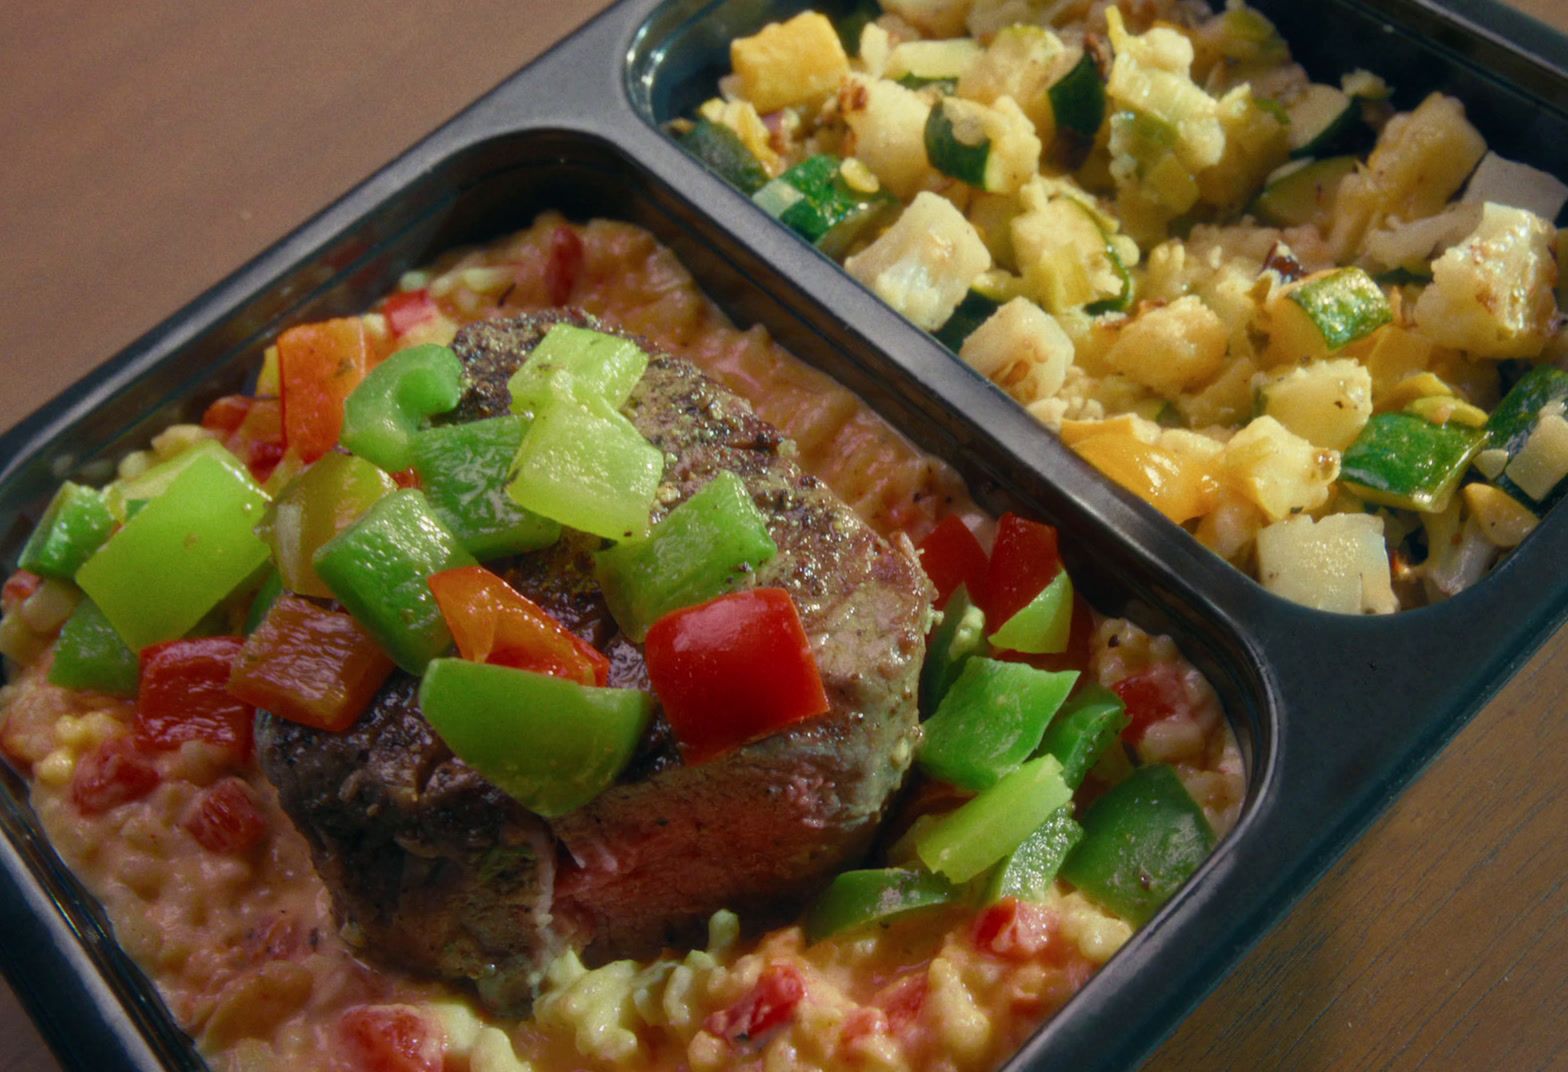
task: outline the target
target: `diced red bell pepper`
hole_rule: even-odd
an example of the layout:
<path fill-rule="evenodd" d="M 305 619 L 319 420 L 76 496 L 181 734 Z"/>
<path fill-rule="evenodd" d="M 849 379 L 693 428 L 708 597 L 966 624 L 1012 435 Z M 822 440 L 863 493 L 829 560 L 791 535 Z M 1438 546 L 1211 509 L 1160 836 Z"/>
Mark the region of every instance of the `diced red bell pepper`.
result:
<path fill-rule="evenodd" d="M 9 613 L 37 591 L 42 584 L 42 577 L 30 571 L 19 569 L 7 578 L 0 593 L 0 607 L 5 613 Z"/>
<path fill-rule="evenodd" d="M 983 608 L 986 604 L 985 585 L 988 568 L 987 557 L 978 540 L 958 515 L 948 515 L 916 546 L 920 564 L 937 589 L 936 607 L 944 607 L 953 591 L 961 584 L 967 587 L 971 600 Z"/>
<path fill-rule="evenodd" d="M 345 730 L 356 722 L 394 667 L 393 661 L 349 613 L 327 610 L 302 597 L 284 594 L 276 601 L 235 658 L 228 681 L 229 692 L 237 698 L 295 722 L 333 732 Z"/>
<path fill-rule="evenodd" d="M 116 737 L 108 740 L 78 760 L 73 772 L 70 790 L 72 802 L 81 814 L 91 816 L 102 814 L 121 804 L 140 799 L 151 793 L 161 781 L 159 773 L 147 757 L 139 753 L 128 737 Z"/>
<path fill-rule="evenodd" d="M 389 474 L 398 487 L 406 489 L 412 488 L 417 489 L 421 487 L 421 483 L 418 473 L 414 468 L 410 467 Z"/>
<path fill-rule="evenodd" d="M 644 650 L 651 684 L 689 762 L 699 763 L 799 721 L 828 712 L 830 707 L 808 639 L 789 593 L 774 587 L 735 592 L 663 616 L 650 628 Z"/>
<path fill-rule="evenodd" d="M 236 394 L 220 397 L 207 407 L 200 422 L 203 427 L 221 437 L 227 437 L 241 426 L 256 401 L 250 396 Z"/>
<path fill-rule="evenodd" d="M 198 843 L 211 852 L 228 855 L 243 855 L 260 842 L 267 832 L 267 822 L 250 789 L 243 779 L 231 776 L 219 780 L 200 794 L 180 824 Z"/>
<path fill-rule="evenodd" d="M 977 917 L 972 929 L 972 941 L 977 948 L 1002 958 L 1019 961 L 1033 959 L 1058 944 L 1059 919 L 1045 906 L 1007 896 L 985 908 Z"/>
<path fill-rule="evenodd" d="M 752 990 L 733 1005 L 710 1015 L 704 1023 L 705 1030 L 732 1043 L 746 1043 L 754 1040 L 766 1032 L 789 1021 L 806 993 L 805 982 L 797 968 L 787 963 L 770 963 L 764 968 Z"/>
<path fill-rule="evenodd" d="M 370 364 L 370 348 L 362 322 L 357 316 L 295 326 L 282 333 L 277 340 L 284 444 L 295 451 L 304 462 L 312 462 L 337 446 L 342 427 L 344 401 L 364 377 Z"/>
<path fill-rule="evenodd" d="M 147 647 L 140 653 L 140 681 L 135 717 L 135 734 L 138 745 L 153 750 L 174 750 L 187 741 L 198 740 L 233 749 L 241 761 L 249 757 L 252 748 L 254 707 L 232 695 L 227 688 L 233 662 L 246 639 L 235 635 L 175 640 Z"/>
<path fill-rule="evenodd" d="M 549 674 L 590 686 L 608 685 L 609 661 L 603 654 L 565 628 L 547 612 L 509 586 L 503 579 L 479 565 L 444 571 L 431 576 L 428 583 L 464 659 Z"/>
<path fill-rule="evenodd" d="M 343 1013 L 338 1024 L 339 1045 L 334 1055 L 334 1066 L 344 1072 L 440 1072 L 443 1066 L 443 1033 L 413 1007 L 403 1005 L 356 1006 Z"/>
<path fill-rule="evenodd" d="M 1000 519 L 984 586 L 985 600 L 981 603 L 988 625 L 993 631 L 1005 623 L 1044 589 L 1062 568 L 1056 530 L 1051 526 L 1008 513 Z"/>
<path fill-rule="evenodd" d="M 1123 741 L 1136 746 L 1153 724 L 1186 712 L 1189 707 L 1181 670 L 1174 663 L 1157 663 L 1140 672 L 1114 683 L 1110 687 L 1123 702 L 1130 720 L 1121 735 Z"/>
<path fill-rule="evenodd" d="M 582 271 L 585 261 L 585 250 L 581 239 L 570 225 L 562 224 L 557 226 L 551 236 L 545 278 L 550 304 L 557 307 L 566 305 L 571 297 Z"/>
<path fill-rule="evenodd" d="M 203 426 L 219 435 L 226 449 L 245 462 L 258 483 L 265 482 L 284 455 L 282 415 L 280 399 L 231 395 L 218 399 L 207 410 L 202 419 Z"/>
<path fill-rule="evenodd" d="M 394 334 L 400 336 L 436 316 L 439 310 L 427 288 L 401 292 L 391 295 L 384 302 L 381 310 Z"/>

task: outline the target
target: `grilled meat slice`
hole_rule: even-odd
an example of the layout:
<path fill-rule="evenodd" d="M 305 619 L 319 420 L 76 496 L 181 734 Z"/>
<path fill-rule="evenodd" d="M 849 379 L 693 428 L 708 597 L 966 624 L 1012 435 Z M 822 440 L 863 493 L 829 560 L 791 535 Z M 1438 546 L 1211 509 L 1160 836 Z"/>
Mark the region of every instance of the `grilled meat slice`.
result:
<path fill-rule="evenodd" d="M 832 705 L 830 712 L 698 766 L 683 765 L 661 717 L 619 783 L 580 810 L 548 822 L 530 815 L 450 754 L 418 713 L 412 679 L 397 675 L 351 732 L 329 735 L 262 715 L 258 738 L 262 763 L 286 810 L 309 839 L 342 918 L 364 935 L 367 953 L 437 976 L 475 979 L 492 1005 L 520 1008 L 544 965 L 566 947 L 581 949 L 590 961 L 653 954 L 666 945 L 695 941 L 711 912 L 729 906 L 753 923 L 768 923 L 797 912 L 802 900 L 863 853 L 909 764 L 918 731 L 914 694 L 929 611 L 929 588 L 906 542 L 891 544 L 870 531 L 833 493 L 792 463 L 793 446 L 738 398 L 680 359 L 658 353 L 622 412 L 667 456 L 657 517 L 727 470 L 742 476 L 780 551 L 755 577 L 757 585 L 783 587 L 794 597 Z M 612 657 L 612 685 L 646 687 L 641 650 L 618 632 L 592 577 L 592 537 L 572 533 L 552 548 L 491 564 L 521 591 Z M 508 412 L 507 380 L 551 325 L 560 320 L 611 331 L 582 314 L 551 314 L 469 325 L 453 342 L 472 383 L 453 420 L 471 420 Z"/>

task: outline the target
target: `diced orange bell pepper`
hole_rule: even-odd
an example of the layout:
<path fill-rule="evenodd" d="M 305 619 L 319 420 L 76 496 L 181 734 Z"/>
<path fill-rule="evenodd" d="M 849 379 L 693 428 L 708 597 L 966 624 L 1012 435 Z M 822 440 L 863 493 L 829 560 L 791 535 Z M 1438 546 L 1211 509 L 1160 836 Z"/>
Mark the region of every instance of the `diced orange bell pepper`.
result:
<path fill-rule="evenodd" d="M 356 722 L 393 669 L 393 661 L 348 613 L 327 610 L 300 596 L 284 595 L 277 600 L 236 657 L 227 683 L 230 694 L 290 721 L 333 732 L 345 730 Z"/>
<path fill-rule="evenodd" d="M 428 583 L 463 658 L 476 662 L 484 662 L 554 675 L 586 685 L 603 687 L 608 683 L 609 661 L 603 654 L 568 630 L 550 614 L 506 584 L 503 579 L 479 565 L 443 571 L 430 577 Z"/>
<path fill-rule="evenodd" d="M 296 326 L 280 334 L 278 344 L 284 444 L 295 451 L 303 461 L 310 463 L 336 447 L 342 429 L 344 400 L 363 379 L 370 365 L 370 348 L 362 321 L 356 316 Z"/>

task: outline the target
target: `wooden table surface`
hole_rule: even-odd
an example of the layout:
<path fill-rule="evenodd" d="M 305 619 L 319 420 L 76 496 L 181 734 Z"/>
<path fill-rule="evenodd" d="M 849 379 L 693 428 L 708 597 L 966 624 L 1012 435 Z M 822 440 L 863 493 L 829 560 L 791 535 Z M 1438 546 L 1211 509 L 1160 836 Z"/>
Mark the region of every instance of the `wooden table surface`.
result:
<path fill-rule="evenodd" d="M 400 4 L 151 0 L 122 5 L 65 0 L 54 4 L 0 4 L 0 77 L 0 297 L 0 429 L 10 425 L 295 225 L 603 6 L 603 0 L 561 5 L 537 0 L 432 0 Z M 1146 1067 L 1161 1072 L 1231 1069 L 1439 1070 L 1568 1068 L 1568 783 L 1568 638 L 1559 634 L 1477 717 L 1418 781 L 1203 1004 Z M 57 1068 L 11 995 L 0 986 L 0 1072 L 40 1072 Z M 1516 0 L 1530 13 L 1568 30 L 1564 0 Z"/>

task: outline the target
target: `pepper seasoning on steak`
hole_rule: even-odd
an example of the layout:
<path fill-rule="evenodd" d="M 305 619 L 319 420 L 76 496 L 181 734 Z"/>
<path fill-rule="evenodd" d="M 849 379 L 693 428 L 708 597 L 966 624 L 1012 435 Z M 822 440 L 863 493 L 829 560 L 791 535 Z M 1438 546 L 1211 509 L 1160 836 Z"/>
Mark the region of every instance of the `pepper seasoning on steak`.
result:
<path fill-rule="evenodd" d="M 792 462 L 793 445 L 740 399 L 689 364 L 646 347 L 652 360 L 622 412 L 667 457 L 654 520 L 728 469 L 742 478 L 780 551 L 756 573 L 755 584 L 786 589 L 797 606 L 831 704 L 830 711 L 698 766 L 683 765 L 662 716 L 617 784 L 580 809 L 550 821 L 530 814 L 449 752 L 418 711 L 415 679 L 397 673 L 354 727 L 342 734 L 325 733 L 262 714 L 258 728 L 259 758 L 285 809 L 309 840 L 340 917 L 368 955 L 426 974 L 476 981 L 487 1003 L 514 1011 L 527 1007 L 544 965 L 567 948 L 580 949 L 590 962 L 653 954 L 667 945 L 697 942 L 712 911 L 730 907 L 756 923 L 778 922 L 865 851 L 910 762 L 918 733 L 916 687 L 929 611 L 929 586 L 906 540 L 890 543 L 873 532 L 831 491 Z M 619 633 L 594 580 L 591 553 L 598 539 L 570 532 L 552 547 L 489 564 L 508 581 L 610 657 L 612 686 L 647 688 L 641 650 Z M 554 322 L 565 322 L 618 334 L 584 314 L 567 312 L 478 323 L 462 329 L 453 343 L 471 383 L 452 421 L 480 419 L 509 412 L 507 381 Z"/>

